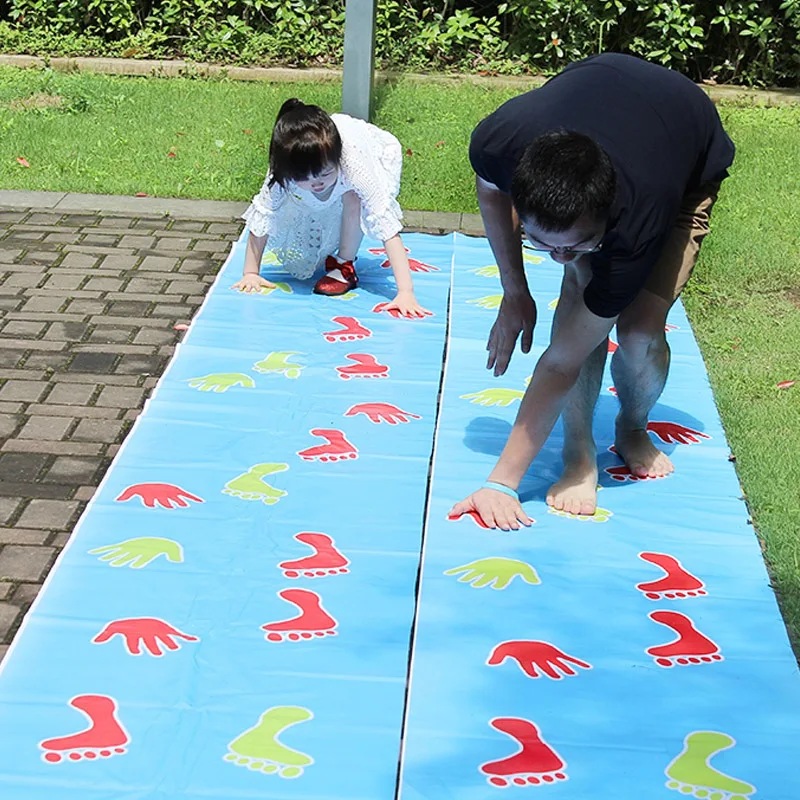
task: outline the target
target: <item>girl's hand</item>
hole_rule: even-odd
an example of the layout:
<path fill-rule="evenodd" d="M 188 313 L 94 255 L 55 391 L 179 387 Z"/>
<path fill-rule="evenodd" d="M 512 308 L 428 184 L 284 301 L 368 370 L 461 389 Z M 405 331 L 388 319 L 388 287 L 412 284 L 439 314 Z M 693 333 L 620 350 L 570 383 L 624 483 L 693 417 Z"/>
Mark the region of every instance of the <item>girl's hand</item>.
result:
<path fill-rule="evenodd" d="M 499 528 L 503 530 L 518 530 L 521 524 L 529 527 L 534 521 L 524 511 L 518 500 L 502 492 L 486 488 L 481 488 L 453 506 L 449 515 L 454 517 L 471 512 L 477 513 L 488 528 Z"/>
<path fill-rule="evenodd" d="M 383 310 L 387 311 L 396 310 L 403 316 L 411 318 L 421 318 L 432 313 L 419 304 L 413 292 L 408 292 L 400 291 L 391 302 L 387 303 Z"/>
<path fill-rule="evenodd" d="M 245 273 L 239 281 L 234 284 L 231 288 L 247 293 L 260 291 L 263 288 L 272 289 L 276 288 L 276 284 L 262 277 L 257 273 Z"/>

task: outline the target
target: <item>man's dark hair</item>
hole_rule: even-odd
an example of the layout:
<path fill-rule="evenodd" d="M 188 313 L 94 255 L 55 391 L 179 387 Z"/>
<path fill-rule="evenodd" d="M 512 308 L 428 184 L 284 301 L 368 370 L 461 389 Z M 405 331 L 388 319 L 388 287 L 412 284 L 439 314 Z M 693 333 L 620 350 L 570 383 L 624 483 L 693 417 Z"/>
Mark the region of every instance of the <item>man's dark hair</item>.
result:
<path fill-rule="evenodd" d="M 546 133 L 533 140 L 525 150 L 513 173 L 510 196 L 521 219 L 531 218 L 543 229 L 549 231 L 565 231 L 583 216 L 588 215 L 600 220 L 607 217 L 615 197 L 616 173 L 608 155 L 602 147 L 589 137 L 576 132 L 560 130 Z"/>
<path fill-rule="evenodd" d="M 338 166 L 341 159 L 342 143 L 337 129 L 330 115 L 318 106 L 305 104 L 295 97 L 284 102 L 278 114 L 270 143 L 269 158 L 272 186 L 276 182 L 285 188 L 289 180 L 299 181 L 318 174 L 330 165 Z"/>

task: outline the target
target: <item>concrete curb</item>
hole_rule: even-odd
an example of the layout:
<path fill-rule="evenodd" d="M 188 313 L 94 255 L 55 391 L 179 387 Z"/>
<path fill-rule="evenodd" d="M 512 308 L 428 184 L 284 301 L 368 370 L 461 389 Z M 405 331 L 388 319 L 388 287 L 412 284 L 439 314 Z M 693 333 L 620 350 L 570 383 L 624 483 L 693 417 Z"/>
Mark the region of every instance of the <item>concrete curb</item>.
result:
<path fill-rule="evenodd" d="M 99 212 L 107 216 L 117 214 L 141 217 L 170 217 L 175 219 L 238 222 L 248 206 L 248 202 L 236 202 L 171 198 L 143 197 L 17 190 L 0 190 L 0 208 L 15 210 L 38 210 L 64 214 L 78 212 Z M 480 214 L 471 214 L 407 210 L 404 214 L 406 232 L 420 232 L 440 234 L 456 231 L 469 235 L 482 236 L 484 232 Z"/>
<path fill-rule="evenodd" d="M 281 82 L 339 82 L 342 78 L 342 69 L 328 68 L 312 68 L 304 69 L 225 66 L 201 62 L 192 62 L 181 60 L 151 60 L 141 59 L 44 57 L 25 55 L 0 55 L 0 64 L 25 68 L 37 68 L 50 67 L 57 70 L 134 76 L 191 77 L 225 77 L 233 80 Z M 518 88 L 523 91 L 539 86 L 547 79 L 541 76 L 491 76 L 467 74 L 426 74 L 379 71 L 375 74 L 379 82 L 390 82 L 402 79 L 414 82 L 445 85 L 468 83 L 480 86 Z M 778 106 L 800 104 L 800 89 L 788 89 L 776 88 L 764 90 L 728 85 L 713 85 L 699 84 L 715 102 L 734 103 L 740 105 Z"/>

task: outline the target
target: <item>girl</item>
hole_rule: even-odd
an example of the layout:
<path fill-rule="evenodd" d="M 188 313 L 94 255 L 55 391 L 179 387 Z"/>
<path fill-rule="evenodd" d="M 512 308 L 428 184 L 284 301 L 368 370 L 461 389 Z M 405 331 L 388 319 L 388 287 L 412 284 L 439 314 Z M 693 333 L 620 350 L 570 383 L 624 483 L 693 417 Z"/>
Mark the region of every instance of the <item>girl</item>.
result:
<path fill-rule="evenodd" d="M 242 279 L 233 286 L 245 293 L 276 285 L 258 275 L 266 241 L 292 276 L 303 279 L 311 277 L 323 261 L 326 274 L 315 283 L 314 293 L 339 296 L 359 285 L 354 263 L 363 233 L 383 242 L 397 285 L 397 295 L 385 310 L 395 309 L 405 316 L 422 316 L 427 312 L 415 298 L 407 256 L 400 237 L 402 212 L 396 200 L 399 189 L 402 160 L 401 145 L 393 135 L 359 119 L 342 114 L 329 115 L 319 107 L 293 99 L 285 101 L 278 114 L 269 149 L 269 172 L 261 190 L 243 216 L 250 230 Z"/>

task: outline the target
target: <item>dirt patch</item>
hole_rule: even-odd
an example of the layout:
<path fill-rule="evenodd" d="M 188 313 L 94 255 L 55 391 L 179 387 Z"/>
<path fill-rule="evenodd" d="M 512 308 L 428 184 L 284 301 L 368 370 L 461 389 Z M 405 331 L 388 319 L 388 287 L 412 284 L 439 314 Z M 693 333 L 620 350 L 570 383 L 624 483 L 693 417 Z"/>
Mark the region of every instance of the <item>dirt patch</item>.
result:
<path fill-rule="evenodd" d="M 796 307 L 800 310 L 800 288 L 795 288 L 787 291 L 786 295 L 788 300 Z"/>
<path fill-rule="evenodd" d="M 63 107 L 65 102 L 64 98 L 58 95 L 42 93 L 37 93 L 24 98 L 16 98 L 10 102 L 9 107 L 12 111 L 22 111 L 34 109 L 57 108 Z"/>

